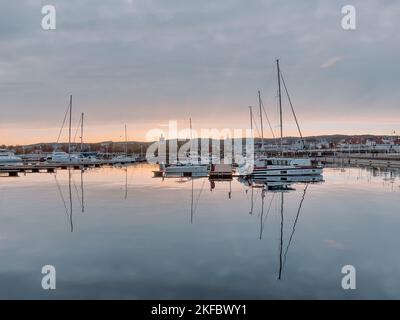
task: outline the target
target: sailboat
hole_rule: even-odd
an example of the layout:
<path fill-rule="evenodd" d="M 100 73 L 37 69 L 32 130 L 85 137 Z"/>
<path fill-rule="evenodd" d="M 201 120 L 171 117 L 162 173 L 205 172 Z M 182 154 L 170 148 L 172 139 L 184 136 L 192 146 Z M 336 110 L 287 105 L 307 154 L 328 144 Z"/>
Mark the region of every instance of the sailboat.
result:
<path fill-rule="evenodd" d="M 254 177 L 277 176 L 294 176 L 321 175 L 323 170 L 321 166 L 316 165 L 312 163 L 311 159 L 305 158 L 295 158 L 283 157 L 283 130 L 281 86 L 281 78 L 283 81 L 284 87 L 298 128 L 301 136 L 302 137 L 296 116 L 284 81 L 280 72 L 279 59 L 276 60 L 278 77 L 278 93 L 280 117 L 280 141 L 281 157 L 274 157 L 262 156 L 258 158 L 252 163 L 246 162 L 239 166 L 238 171 L 239 175 L 250 175 Z M 260 115 L 262 119 L 261 108 L 261 99 L 259 93 L 260 105 Z"/>
<path fill-rule="evenodd" d="M 284 246 L 284 232 L 285 228 L 284 223 L 284 211 L 285 209 L 284 194 L 295 189 L 284 189 L 286 190 L 278 189 L 278 190 L 266 188 L 262 184 L 261 187 L 261 211 L 259 215 L 260 219 L 260 224 L 259 239 L 262 240 L 263 233 L 266 221 L 273 207 L 279 208 L 278 212 L 280 219 L 279 256 L 278 260 L 279 264 L 278 275 L 278 280 L 282 280 L 283 271 L 287 260 L 289 249 L 293 242 L 300 215 L 309 185 L 309 183 L 306 183 L 302 193 L 301 199 L 297 207 L 296 214 L 286 246 Z M 254 188 L 260 188 L 260 186 L 256 183 L 248 184 L 251 189 L 251 205 L 249 213 L 251 216 L 254 211 Z M 265 203 L 268 194 L 272 194 L 269 203 L 267 203 L 267 209 L 266 214 L 264 211 Z M 273 205 L 274 200 L 278 202 Z M 280 199 L 277 198 L 280 194 Z"/>
<path fill-rule="evenodd" d="M 71 150 L 71 146 L 72 114 L 72 95 L 70 95 L 69 106 L 65 115 L 63 123 L 60 132 L 57 142 L 58 143 L 67 115 L 68 113 L 69 117 L 69 130 L 68 149 L 68 153 L 63 151 L 59 151 L 57 150 L 52 152 L 52 154 L 46 159 L 48 162 L 55 163 L 75 163 L 80 161 L 80 157 L 76 154 L 72 154 Z"/>
<path fill-rule="evenodd" d="M 189 156 L 184 161 L 180 161 L 173 164 L 167 165 L 163 163 L 160 163 L 160 172 L 163 172 L 166 176 L 201 177 L 205 177 L 209 174 L 211 167 L 208 163 L 199 162 L 199 157 L 196 151 L 191 150 Z M 191 119 L 189 119 L 190 123 L 190 142 L 192 139 L 192 124 Z"/>
<path fill-rule="evenodd" d="M 112 158 L 111 161 L 116 164 L 121 163 L 121 164 L 124 163 L 124 164 L 128 163 L 132 163 L 136 162 L 136 157 L 132 156 L 128 156 L 128 144 L 127 131 L 127 127 L 125 124 L 125 138 L 124 153 L 123 155 L 119 155 Z"/>

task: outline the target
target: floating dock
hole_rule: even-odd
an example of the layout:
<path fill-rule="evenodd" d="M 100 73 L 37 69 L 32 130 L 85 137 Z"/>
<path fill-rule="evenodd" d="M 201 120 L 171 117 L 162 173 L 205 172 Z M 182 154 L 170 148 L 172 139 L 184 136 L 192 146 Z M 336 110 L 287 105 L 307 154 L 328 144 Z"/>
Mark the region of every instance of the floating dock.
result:
<path fill-rule="evenodd" d="M 338 164 L 347 165 L 364 166 L 380 168 L 393 169 L 400 169 L 400 159 L 376 158 L 363 158 L 347 157 L 349 158 L 343 157 L 325 157 L 323 158 L 316 158 L 316 160 L 320 161 L 325 164 Z"/>
<path fill-rule="evenodd" d="M 10 164 L 4 165 L 0 165 L 0 176 L 4 176 L 15 177 L 20 173 L 53 173 L 57 170 L 65 170 L 69 169 L 78 170 L 82 170 L 86 168 L 98 168 L 104 166 L 111 166 L 119 164 L 124 165 L 128 164 L 132 164 L 135 162 L 129 162 L 106 160 L 101 160 L 97 161 L 88 161 L 65 163 L 35 163 L 15 164 L 17 165 Z"/>
<path fill-rule="evenodd" d="M 211 166 L 211 170 L 209 174 L 209 179 L 212 180 L 231 180 L 233 177 L 233 172 L 232 165 L 228 164 L 214 164 Z"/>

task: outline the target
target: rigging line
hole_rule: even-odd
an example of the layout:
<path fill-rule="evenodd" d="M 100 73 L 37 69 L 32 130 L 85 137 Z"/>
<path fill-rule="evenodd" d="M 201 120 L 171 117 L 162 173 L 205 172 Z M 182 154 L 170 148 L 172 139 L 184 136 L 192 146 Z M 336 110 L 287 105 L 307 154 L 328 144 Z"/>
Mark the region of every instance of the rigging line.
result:
<path fill-rule="evenodd" d="M 253 213 L 254 205 L 254 189 L 251 185 L 251 205 L 249 214 L 252 214 Z"/>
<path fill-rule="evenodd" d="M 68 112 L 69 112 L 69 106 L 67 106 L 67 109 L 65 113 L 61 128 L 60 129 L 59 134 L 57 140 L 57 145 L 58 143 L 62 133 L 63 127 L 64 127 Z"/>
<path fill-rule="evenodd" d="M 282 271 L 283 269 L 282 258 L 283 240 L 283 224 L 284 226 L 283 217 L 284 199 L 284 195 L 282 191 L 281 193 L 281 198 L 280 213 L 281 217 L 280 234 L 280 245 L 279 264 L 279 272 L 278 279 L 281 280 Z"/>
<path fill-rule="evenodd" d="M 291 101 L 290 95 L 289 95 L 286 84 L 283 77 L 282 70 L 280 73 L 283 85 L 291 108 L 296 124 L 302 141 L 304 142 L 303 136 L 299 125 L 295 111 Z"/>
<path fill-rule="evenodd" d="M 256 129 L 259 137 L 260 136 L 261 136 L 260 130 L 258 129 L 257 124 L 254 117 L 254 114 L 252 114 L 253 121 L 253 125 Z"/>
<path fill-rule="evenodd" d="M 69 167 L 69 181 L 68 185 L 69 193 L 69 199 L 70 209 L 69 213 L 70 227 L 70 231 L 73 232 L 73 205 L 72 198 L 71 181 L 71 170 Z"/>
<path fill-rule="evenodd" d="M 191 183 L 192 181 L 191 196 L 191 224 L 193 224 L 193 196 L 194 182 L 192 178 Z"/>
<path fill-rule="evenodd" d="M 76 139 L 78 132 L 79 128 L 80 130 L 81 120 L 83 119 L 80 118 L 78 125 L 76 129 L 75 135 L 74 136 L 73 143 L 77 142 L 76 141 Z"/>
<path fill-rule="evenodd" d="M 79 203 L 80 201 L 82 208 L 83 206 L 83 204 L 81 199 L 79 198 L 81 198 L 79 194 L 78 188 L 75 181 L 73 177 L 73 175 L 71 175 L 71 179 L 73 183 L 77 198 L 79 199 Z"/>
<path fill-rule="evenodd" d="M 284 260 L 283 264 L 285 267 L 286 262 L 286 258 L 288 251 L 289 248 L 292 241 L 293 236 L 295 232 L 295 230 L 299 216 L 301 210 L 305 197 L 309 184 L 307 184 L 303 192 L 302 198 L 300 202 L 296 217 L 294 222 L 292 230 L 287 247 L 284 254 Z"/>
<path fill-rule="evenodd" d="M 266 219 L 267 220 L 272 204 L 276 193 L 273 193 L 268 207 L 267 212 L 264 219 L 263 218 L 262 216 L 261 219 L 262 227 L 261 229 L 263 232 L 265 223 Z M 261 231 L 260 236 L 260 241 L 262 237 L 262 233 Z"/>
<path fill-rule="evenodd" d="M 63 195 L 62 191 L 57 179 L 56 175 L 54 175 L 55 180 L 59 193 L 64 205 L 66 215 L 67 219 L 69 214 L 68 211 L 68 210 L 65 199 Z"/>
<path fill-rule="evenodd" d="M 261 101 L 262 108 L 264 112 L 265 116 L 267 120 L 267 122 L 271 131 L 273 138 L 275 138 L 275 135 L 273 130 L 268 116 L 265 109 L 264 104 L 262 98 Z"/>
<path fill-rule="evenodd" d="M 269 205 L 264 221 L 263 219 L 263 223 L 264 225 L 265 221 L 268 217 L 273 201 L 275 197 L 275 194 L 277 193 L 273 193 L 273 195 L 269 204 Z M 263 227 L 264 229 L 264 226 Z"/>
<path fill-rule="evenodd" d="M 196 200 L 196 201 L 193 212 L 194 213 L 196 212 L 199 200 L 204 188 L 205 180 L 204 178 L 203 181 L 201 189 Z"/>

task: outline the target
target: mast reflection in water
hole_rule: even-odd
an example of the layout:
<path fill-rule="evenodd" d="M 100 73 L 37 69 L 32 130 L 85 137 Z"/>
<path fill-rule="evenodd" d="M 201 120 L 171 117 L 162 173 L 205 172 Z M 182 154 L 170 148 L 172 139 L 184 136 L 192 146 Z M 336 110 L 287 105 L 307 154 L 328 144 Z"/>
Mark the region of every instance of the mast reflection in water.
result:
<path fill-rule="evenodd" d="M 114 298 L 173 299 L 308 298 L 344 298 L 349 295 L 340 286 L 342 266 L 349 263 L 356 266 L 363 287 L 351 293 L 353 298 L 399 298 L 400 277 L 394 270 L 400 269 L 400 258 L 396 256 L 400 222 L 398 197 L 400 190 L 399 173 L 357 168 L 325 168 L 323 181 L 272 181 L 246 180 L 210 181 L 206 179 L 176 178 L 152 179 L 153 166 L 139 164 L 122 168 L 102 168 L 85 170 L 61 170 L 54 174 L 29 174 L 18 178 L 2 177 L 0 187 L 0 280 L 0 298 L 48 298 L 49 294 L 40 288 L 41 265 L 52 264 L 57 268 L 58 289 L 51 293 L 52 298 Z M 284 189 L 278 188 L 278 183 L 283 183 Z M 375 279 L 371 283 L 364 279 Z"/>

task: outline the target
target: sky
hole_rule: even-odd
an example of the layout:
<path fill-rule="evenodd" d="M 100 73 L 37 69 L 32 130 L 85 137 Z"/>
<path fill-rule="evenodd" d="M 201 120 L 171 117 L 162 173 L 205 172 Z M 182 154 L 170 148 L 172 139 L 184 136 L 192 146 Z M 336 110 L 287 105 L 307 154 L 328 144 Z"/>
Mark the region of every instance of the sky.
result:
<path fill-rule="evenodd" d="M 85 112 L 85 141 L 122 140 L 127 123 L 129 140 L 147 140 L 151 129 L 167 130 L 169 120 L 176 120 L 180 129 L 187 128 L 192 117 L 193 129 L 244 129 L 250 126 L 248 106 L 253 105 L 258 128 L 257 91 L 261 90 L 263 101 L 274 132 L 279 132 L 276 93 L 277 81 L 275 61 L 279 57 L 283 74 L 304 135 L 333 134 L 362 134 L 366 133 L 386 135 L 400 131 L 400 65 L 398 59 L 400 55 L 400 2 L 395 0 L 251 0 L 85 0 L 30 0 L 0 1 L 0 144 L 24 144 L 56 141 L 68 103 L 69 95 L 73 94 L 73 133 L 78 123 L 81 112 Z M 341 8 L 348 3 L 356 7 L 356 30 L 343 30 Z M 56 8 L 56 30 L 42 30 L 42 6 L 51 4 Z M 296 129 L 287 100 L 283 100 L 285 135 L 296 135 Z M 273 134 L 265 122 L 265 137 Z M 66 140 L 68 135 L 64 129 L 61 140 Z"/>

